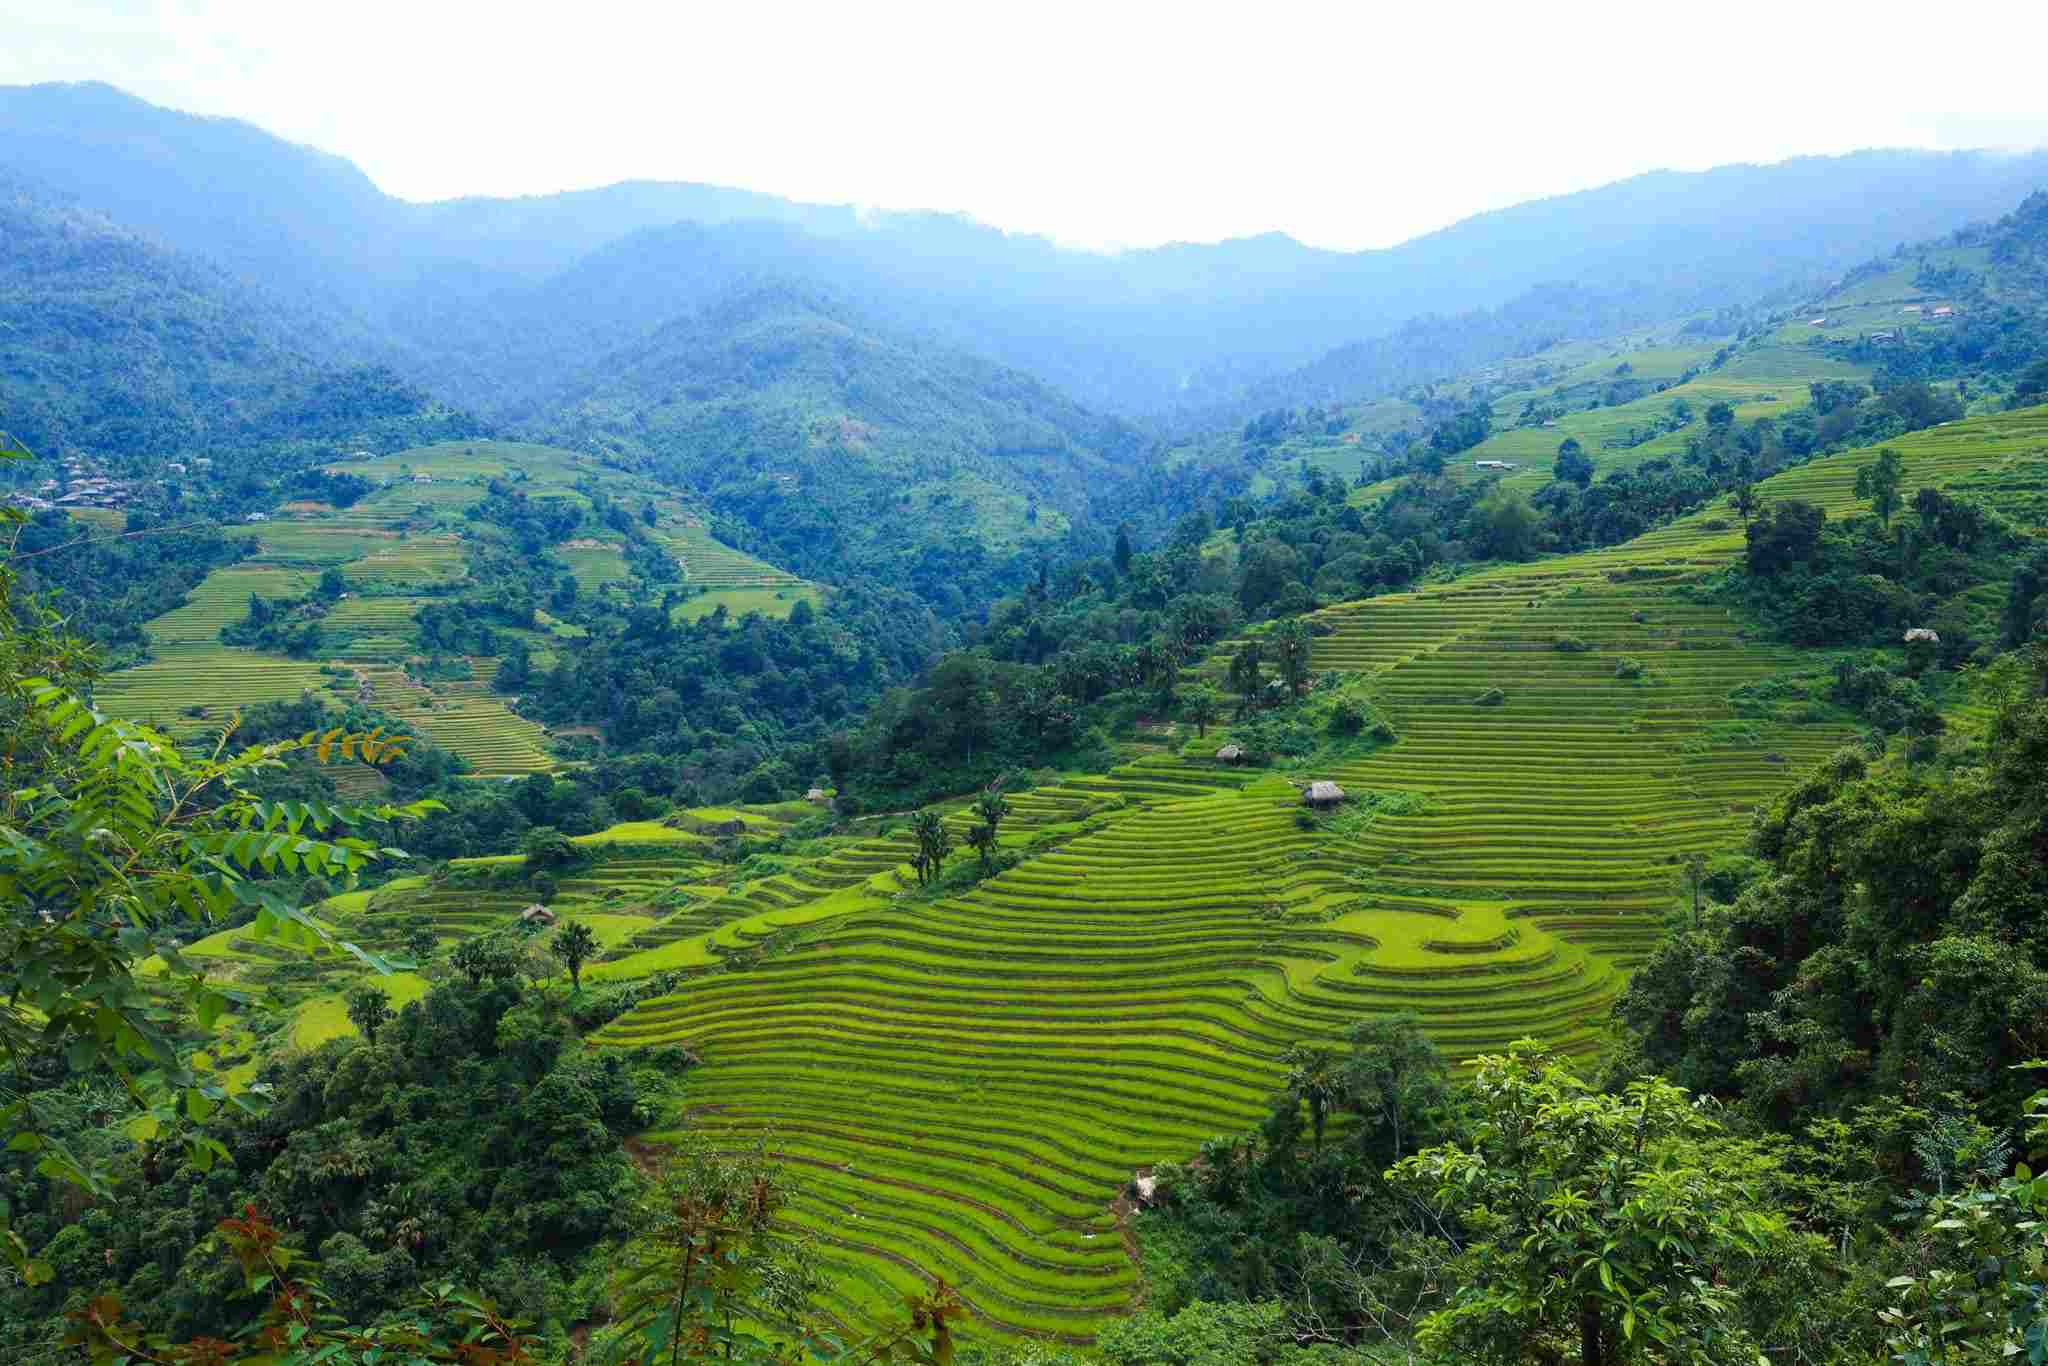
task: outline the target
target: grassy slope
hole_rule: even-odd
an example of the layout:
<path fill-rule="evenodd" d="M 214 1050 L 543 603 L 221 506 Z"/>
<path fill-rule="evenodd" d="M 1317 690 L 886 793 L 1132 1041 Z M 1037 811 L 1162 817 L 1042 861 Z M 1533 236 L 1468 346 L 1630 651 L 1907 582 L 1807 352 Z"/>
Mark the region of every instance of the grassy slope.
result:
<path fill-rule="evenodd" d="M 487 686 L 495 660 L 474 659 L 471 680 L 419 685 L 403 665 L 418 652 L 411 622 L 427 593 L 462 576 L 461 510 L 483 497 L 488 480 L 522 474 L 528 495 L 584 501 L 572 485 L 593 477 L 622 499 L 653 498 L 660 518 L 653 532 L 683 564 L 690 584 L 704 590 L 677 610 L 691 620 L 724 604 L 735 619 L 749 610 L 786 617 L 800 599 L 821 604 L 820 589 L 711 539 L 698 512 L 656 487 L 562 450 L 518 443 L 477 441 L 448 443 L 328 466 L 385 485 L 340 511 L 314 502 L 287 504 L 267 522 L 232 529 L 255 544 L 251 559 L 210 574 L 181 606 L 147 624 L 155 658 L 103 680 L 96 695 L 106 709 L 180 734 L 223 721 L 241 704 L 296 698 L 310 689 L 352 698 L 359 677 L 368 681 L 373 702 L 469 761 L 478 776 L 509 776 L 551 767 L 544 729 L 512 713 Z M 320 660 L 299 660 L 221 645 L 217 633 L 244 614 L 250 594 L 281 598 L 306 593 L 329 567 L 340 568 L 356 596 L 337 604 L 323 623 L 330 641 Z M 624 577 L 624 559 L 614 547 L 589 547 L 563 551 L 586 590 Z M 544 667 L 550 662 L 552 634 L 535 632 L 529 642 Z"/>

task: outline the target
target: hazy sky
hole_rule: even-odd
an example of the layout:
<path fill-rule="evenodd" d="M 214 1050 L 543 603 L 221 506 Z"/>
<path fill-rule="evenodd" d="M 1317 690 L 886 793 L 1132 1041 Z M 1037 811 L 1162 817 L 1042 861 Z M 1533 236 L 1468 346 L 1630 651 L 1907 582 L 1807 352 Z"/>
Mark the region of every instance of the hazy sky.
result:
<path fill-rule="evenodd" d="M 1430 3 L 987 3 L 555 2 L 224 0 L 0 0 L 0 84 L 100 78 L 173 108 L 236 116 L 354 160 L 385 190 L 412 199 L 547 192 L 640 177 L 738 185 L 808 200 L 964 211 L 989 223 L 1090 245 L 1199 241 L 1279 229 L 1321 246 L 1383 246 L 1490 207 L 1590 186 L 1656 167 L 1692 168 L 1870 147 L 2048 144 L 2048 108 L 2040 71 L 2048 8 L 2036 0 L 1902 7 L 1796 0 L 1699 6 Z"/>

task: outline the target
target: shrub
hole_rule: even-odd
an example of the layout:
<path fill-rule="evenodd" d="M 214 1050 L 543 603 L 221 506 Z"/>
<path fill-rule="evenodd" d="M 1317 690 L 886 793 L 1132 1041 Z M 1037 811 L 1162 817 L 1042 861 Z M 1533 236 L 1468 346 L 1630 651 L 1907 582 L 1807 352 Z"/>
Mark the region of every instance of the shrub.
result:
<path fill-rule="evenodd" d="M 1568 635 L 1558 635 L 1554 640 L 1555 647 L 1559 652 L 1571 653 L 1586 652 L 1592 649 L 1591 645 L 1579 637 Z"/>
<path fill-rule="evenodd" d="M 1615 671 L 1615 675 L 1618 679 L 1629 680 L 1639 679 L 1644 675 L 1645 667 L 1641 662 L 1632 658 L 1625 657 L 1618 660 Z"/>
<path fill-rule="evenodd" d="M 1474 704 L 1481 706 L 1499 706 L 1504 704 L 1506 700 L 1506 694 L 1498 687 L 1489 689 L 1475 697 Z"/>

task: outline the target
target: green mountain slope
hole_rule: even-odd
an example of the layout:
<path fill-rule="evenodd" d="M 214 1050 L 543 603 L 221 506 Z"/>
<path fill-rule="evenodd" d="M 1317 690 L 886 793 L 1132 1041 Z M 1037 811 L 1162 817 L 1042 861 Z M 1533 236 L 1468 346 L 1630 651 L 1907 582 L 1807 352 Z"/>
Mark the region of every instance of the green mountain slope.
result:
<path fill-rule="evenodd" d="M 365 368 L 330 369 L 306 358 L 288 315 L 214 266 L 174 252 L 38 185 L 0 174 L 0 413 L 7 429 L 39 454 L 78 453 L 153 474 L 159 461 L 185 453 L 234 458 L 236 475 L 280 474 L 292 466 L 291 451 L 322 441 L 374 443 L 471 434 L 479 427 L 386 372 Z M 14 466 L 0 478 L 43 477 L 34 466 Z"/>
<path fill-rule="evenodd" d="M 605 968 L 613 976 L 747 959 L 746 971 L 714 973 L 622 1017 L 599 1040 L 621 1046 L 682 1042 L 706 1060 L 691 1090 L 699 1124 L 768 1142 L 811 1181 L 794 1217 L 830 1247 L 842 1313 L 872 1313 L 927 1275 L 961 1286 L 981 1334 L 1085 1338 L 1136 1292 L 1110 1205 L 1133 1170 L 1257 1122 L 1289 1042 L 1332 1034 L 1365 1011 L 1414 1009 L 1449 1052 L 1466 1056 L 1524 1034 L 1589 1049 L 1626 972 L 1657 935 L 1679 855 L 1733 844 L 1756 804 L 1854 732 L 1825 714 L 1736 708 L 1732 693 L 1796 665 L 1797 652 L 1755 642 L 1727 612 L 1686 598 L 1683 584 L 1740 554 L 1741 532 L 1723 516 L 1701 513 L 1622 548 L 1501 569 L 1444 586 L 1328 610 L 1316 666 L 1369 675 L 1403 736 L 1398 743 L 1328 774 L 1385 810 L 1302 827 L 1290 785 L 1168 752 L 1020 795 L 1012 825 L 1020 865 L 958 895 L 916 898 L 891 876 L 855 881 L 804 872 L 753 884 L 730 909 L 679 920 L 679 937 Z M 2037 465 L 2048 409 L 1946 426 L 1899 441 L 1908 488 L 1996 479 Z M 1790 471 L 1761 487 L 1764 497 L 1809 497 L 1838 514 L 1854 508 L 1855 452 Z M 847 865 L 847 875 L 903 855 L 900 845 Z M 1646 666 L 1639 678 L 1617 676 L 1623 655 Z M 1557 635 L 1577 635 L 1590 650 L 1560 652 Z"/>
<path fill-rule="evenodd" d="M 638 456 L 659 476 L 698 492 L 720 516 L 752 527 L 752 548 L 800 573 L 824 577 L 849 565 L 869 573 L 927 579 L 930 553 L 974 559 L 1057 540 L 1089 504 L 1142 472 L 1143 444 L 1137 432 L 1120 422 L 1095 416 L 1027 376 L 949 349 L 920 344 L 878 331 L 847 309 L 800 287 L 770 286 L 739 295 L 664 327 L 596 367 L 600 377 L 565 399 L 553 423 L 576 448 L 604 447 Z"/>
<path fill-rule="evenodd" d="M 185 449 L 234 423 L 233 408 L 274 404 L 311 376 L 312 367 L 287 346 L 282 322 L 220 269 L 175 255 L 99 214 L 41 192 L 20 179 L 0 176 L 0 363 L 0 401 L 9 427 L 33 448 L 76 446 L 99 453 L 156 448 Z"/>

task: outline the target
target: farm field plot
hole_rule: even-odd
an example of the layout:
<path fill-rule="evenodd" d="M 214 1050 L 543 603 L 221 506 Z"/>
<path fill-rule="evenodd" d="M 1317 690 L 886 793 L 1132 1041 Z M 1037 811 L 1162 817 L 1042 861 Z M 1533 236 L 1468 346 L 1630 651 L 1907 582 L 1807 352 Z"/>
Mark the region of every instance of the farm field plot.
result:
<path fill-rule="evenodd" d="M 218 647 L 221 628 L 245 616 L 251 595 L 268 598 L 298 596 L 313 587 L 317 577 L 298 569 L 243 563 L 213 571 L 191 592 L 184 604 L 149 621 L 143 629 L 159 653 L 186 646 Z"/>
<path fill-rule="evenodd" d="M 433 741 L 469 762 L 476 777 L 506 777 L 553 768 L 554 762 L 545 749 L 546 732 L 541 726 L 512 712 L 502 699 L 476 682 L 425 686 L 412 681 L 400 669 L 373 666 L 363 669 L 370 682 L 375 706 L 409 723 Z"/>
<path fill-rule="evenodd" d="M 1797 652 L 1753 640 L 1725 609 L 1688 600 L 1677 586 L 1741 553 L 1741 531 L 1712 509 L 1614 550 L 1499 568 L 1437 587 L 1327 609 L 1314 666 L 1369 675 L 1401 739 L 1327 773 L 1256 774 L 1162 753 L 1018 794 L 1007 834 L 1016 848 L 1054 836 L 1012 868 L 956 896 L 918 896 L 892 867 L 905 847 L 874 839 L 659 924 L 598 970 L 607 978 L 666 968 L 695 972 L 680 992 L 641 1004 L 594 1035 L 597 1046 L 688 1045 L 705 1063 L 691 1078 L 692 1124 L 740 1143 L 763 1137 L 808 1183 L 789 1218 L 818 1234 L 831 1262 L 839 1317 L 862 1320 L 932 1276 L 961 1288 L 976 1336 L 1085 1342 L 1138 1292 L 1110 1204 L 1134 1171 L 1259 1120 L 1290 1043 L 1334 1036 L 1360 1015 L 1411 1010 L 1452 1057 L 1466 1058 L 1531 1034 L 1569 1051 L 1592 1051 L 1612 1002 L 1675 900 L 1677 859 L 1734 844 L 1756 805 L 1854 733 L 1838 723 L 1738 716 L 1730 692 L 1797 666 Z M 2048 440 L 2048 409 L 1952 425 L 1899 441 L 1908 488 L 2024 468 Z M 1763 497 L 1812 497 L 1836 516 L 1855 510 L 1856 452 L 1790 471 L 1761 486 Z M 1394 811 L 1301 824 L 1293 778 L 1333 777 L 1354 793 L 1411 793 Z"/>
<path fill-rule="evenodd" d="M 788 587 L 715 589 L 692 597 L 677 606 L 672 614 L 675 620 L 693 622 L 713 614 L 722 606 L 734 621 L 750 613 L 757 613 L 770 618 L 785 619 L 793 612 L 798 602 L 809 602 L 814 610 L 823 605 L 823 593 L 813 585 L 802 584 Z"/>
<path fill-rule="evenodd" d="M 256 556 L 268 563 L 318 568 L 346 563 L 388 547 L 397 539 L 397 532 L 360 518 L 327 517 L 272 521 L 263 524 L 238 526 L 225 530 L 226 536 L 251 542 Z"/>
<path fill-rule="evenodd" d="M 127 525 L 127 513 L 115 508 L 76 507 L 68 509 L 68 517 L 94 532 L 119 532 Z"/>
<path fill-rule="evenodd" d="M 451 535 L 412 535 L 381 544 L 341 566 L 344 576 L 352 583 L 374 584 L 400 588 L 418 588 L 459 579 L 464 575 L 463 555 L 460 542 Z"/>
<path fill-rule="evenodd" d="M 1450 467 L 1462 476 L 1471 476 L 1475 459 L 1505 460 L 1519 467 L 1503 481 L 1509 487 L 1532 494 L 1549 480 L 1558 445 L 1568 437 L 1579 439 L 1598 477 L 1657 457 L 1672 458 L 1683 453 L 1687 429 L 1668 432 L 1634 447 L 1607 446 L 1606 442 L 1623 440 L 1632 428 L 1645 429 L 1668 413 L 1674 401 L 1682 399 L 1692 405 L 1694 425 L 1703 421 L 1706 408 L 1717 402 L 1729 402 L 1742 422 L 1784 412 L 1806 401 L 1810 382 L 1827 379 L 1868 380 L 1868 371 L 1803 346 L 1783 345 L 1741 354 L 1719 370 L 1707 371 L 1685 384 L 1617 406 L 1569 413 L 1553 426 L 1499 429 L 1492 437 L 1453 460 Z M 1712 351 L 1702 351 L 1694 360 L 1702 365 Z M 1513 406 L 1511 401 L 1498 405 L 1497 412 Z"/>
<path fill-rule="evenodd" d="M 243 706 L 264 701 L 291 701 L 330 682 L 316 662 L 294 660 L 215 645 L 181 647 L 140 666 L 106 675 L 94 686 L 95 703 L 111 715 L 148 724 L 172 735 L 186 735 L 215 726 Z"/>
<path fill-rule="evenodd" d="M 592 588 L 605 583 L 626 581 L 631 576 L 624 556 L 616 545 L 594 542 L 586 543 L 578 541 L 558 549 L 556 553 L 566 563 L 581 585 Z"/>
<path fill-rule="evenodd" d="M 714 588 L 760 588 L 793 587 L 803 583 L 798 577 L 721 543 L 711 537 L 698 518 L 686 514 L 671 525 L 665 525 L 658 537 L 685 569 L 687 581 L 693 585 Z"/>

